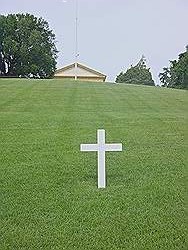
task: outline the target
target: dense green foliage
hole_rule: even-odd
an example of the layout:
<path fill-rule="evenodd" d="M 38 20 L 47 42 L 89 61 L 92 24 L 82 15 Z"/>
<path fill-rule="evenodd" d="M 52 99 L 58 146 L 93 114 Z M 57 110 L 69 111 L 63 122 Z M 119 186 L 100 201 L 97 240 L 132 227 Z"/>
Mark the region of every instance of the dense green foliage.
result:
<path fill-rule="evenodd" d="M 170 61 L 170 66 L 168 69 L 167 67 L 163 68 L 163 72 L 159 74 L 159 77 L 162 84 L 162 86 L 173 88 L 175 88 L 188 89 L 188 45 L 185 52 L 180 54 L 178 57 L 178 60 L 176 60 Z"/>
<path fill-rule="evenodd" d="M 32 15 L 28 14 L 10 14 L 6 16 L 0 15 L 0 76 L 16 76 L 29 77 L 29 76 L 46 78 L 52 76 L 55 70 L 56 62 L 56 58 L 57 50 L 55 46 L 55 36 L 49 28 L 49 26 L 47 22 L 41 18 L 38 18 Z"/>
<path fill-rule="evenodd" d="M 0 249 L 31 249 L 102 250 L 151 250 L 155 249 L 170 250 L 188 249 L 185 242 L 187 222 L 185 211 L 185 202 L 187 181 L 185 177 L 187 173 L 184 155 L 188 148 L 184 137 L 187 132 L 187 115 L 188 95 L 187 91 L 121 84 L 84 83 L 55 80 L 0 79 L 0 214 Z M 103 127 L 106 131 L 106 142 L 111 143 L 123 143 L 123 152 L 107 152 L 106 157 L 107 179 L 107 188 L 103 190 L 97 190 L 97 156 L 95 152 L 80 152 L 80 143 L 96 143 L 96 130 Z"/>
<path fill-rule="evenodd" d="M 148 69 L 146 65 L 146 61 L 144 57 L 143 55 L 141 59 L 136 66 L 132 66 L 124 73 L 122 72 L 117 76 L 116 81 L 118 83 L 130 83 L 137 84 L 150 85 L 154 85 L 154 81 L 153 81 L 151 73 L 149 67 Z"/>

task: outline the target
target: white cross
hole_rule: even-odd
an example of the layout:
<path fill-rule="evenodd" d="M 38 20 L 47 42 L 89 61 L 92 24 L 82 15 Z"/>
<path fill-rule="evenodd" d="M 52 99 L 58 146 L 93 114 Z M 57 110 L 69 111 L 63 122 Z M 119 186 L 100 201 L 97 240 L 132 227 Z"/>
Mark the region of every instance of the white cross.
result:
<path fill-rule="evenodd" d="M 105 152 L 108 151 L 122 151 L 122 145 L 121 143 L 115 144 L 105 144 L 105 131 L 104 129 L 100 129 L 98 130 L 97 131 L 97 144 L 81 144 L 80 146 L 80 150 L 83 151 L 97 151 L 98 153 L 98 188 L 105 188 L 106 186 L 106 182 L 105 163 Z"/>

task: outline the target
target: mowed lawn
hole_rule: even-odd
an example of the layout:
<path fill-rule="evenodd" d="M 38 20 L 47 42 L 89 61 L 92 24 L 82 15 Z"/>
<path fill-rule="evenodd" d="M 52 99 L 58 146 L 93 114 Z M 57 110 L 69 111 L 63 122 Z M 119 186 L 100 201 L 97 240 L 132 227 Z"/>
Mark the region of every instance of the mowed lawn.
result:
<path fill-rule="evenodd" d="M 119 84 L 87 83 L 56 80 L 40 80 L 0 79 L 0 250 L 8 249 L 13 250 L 20 249 L 111 250 L 146 250 L 159 249 L 164 250 L 187 249 L 186 237 L 187 233 L 186 203 L 187 189 L 185 156 L 187 152 L 187 143 L 185 139 L 188 129 L 187 123 L 188 113 L 188 91 L 180 90 Z M 80 143 L 96 143 L 96 135 L 97 129 L 105 129 L 107 143 L 123 143 L 123 152 L 106 152 L 107 189 L 97 189 L 97 152 L 80 152 Z"/>

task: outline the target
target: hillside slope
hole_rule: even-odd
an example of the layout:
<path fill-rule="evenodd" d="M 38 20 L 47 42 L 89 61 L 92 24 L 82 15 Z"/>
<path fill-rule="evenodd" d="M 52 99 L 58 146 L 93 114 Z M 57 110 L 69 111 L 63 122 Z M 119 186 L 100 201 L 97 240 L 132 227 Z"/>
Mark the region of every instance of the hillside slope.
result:
<path fill-rule="evenodd" d="M 187 143 L 184 138 L 187 133 L 187 117 L 188 91 L 140 86 L 73 82 L 58 80 L 38 80 L 0 79 L 0 213 L 0 249 L 44 249 L 113 250 L 124 249 L 128 250 L 155 249 L 186 249 L 185 236 L 185 196 L 186 192 L 185 173 L 185 153 L 187 149 Z M 80 152 L 79 147 L 80 143 L 96 143 L 96 130 L 103 127 L 106 131 L 106 141 L 110 143 L 115 142 L 123 144 L 123 152 L 106 152 L 107 181 L 107 188 L 103 190 L 97 190 L 97 156 L 95 152 Z"/>

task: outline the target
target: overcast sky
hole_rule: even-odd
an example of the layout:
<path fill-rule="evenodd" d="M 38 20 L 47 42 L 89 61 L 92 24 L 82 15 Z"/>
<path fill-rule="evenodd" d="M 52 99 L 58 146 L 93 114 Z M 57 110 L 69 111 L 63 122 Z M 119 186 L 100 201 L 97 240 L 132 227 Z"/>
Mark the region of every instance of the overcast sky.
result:
<path fill-rule="evenodd" d="M 147 64 L 151 69 L 155 82 L 159 82 L 158 78 L 158 74 L 164 66 L 168 66 L 169 59 L 176 59 L 179 53 L 183 52 L 188 42 L 188 0 L 78 0 L 78 12 L 79 22 L 78 20 L 79 61 L 108 75 L 108 81 L 114 81 L 116 76 L 120 71 L 125 70 L 132 64 L 136 64 L 144 53 L 147 60 Z M 49 22 L 50 28 L 55 32 L 59 53 L 57 66 L 60 67 L 68 64 L 74 62 L 75 50 L 75 0 L 0 0 L 0 14 L 17 13 L 31 13 L 39 17 L 41 16 Z"/>

